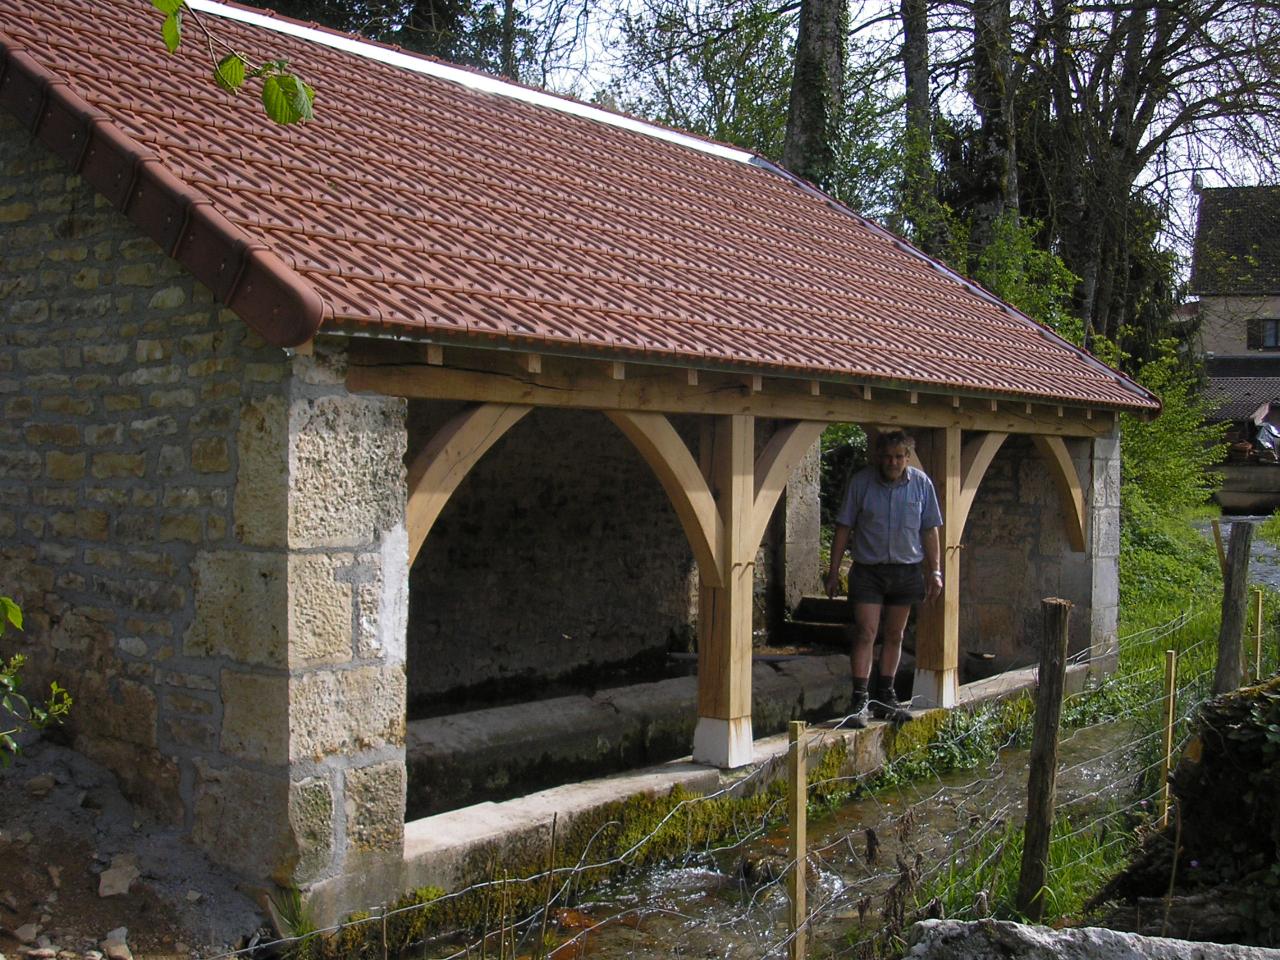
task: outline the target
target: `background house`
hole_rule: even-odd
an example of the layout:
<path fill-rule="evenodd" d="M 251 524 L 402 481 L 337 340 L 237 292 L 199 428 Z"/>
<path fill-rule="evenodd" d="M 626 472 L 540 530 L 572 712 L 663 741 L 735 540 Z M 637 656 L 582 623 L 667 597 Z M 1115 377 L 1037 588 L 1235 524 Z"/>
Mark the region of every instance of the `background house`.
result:
<path fill-rule="evenodd" d="M 1280 412 L 1273 413 L 1272 406 L 1280 400 L 1280 187 L 1255 186 L 1201 190 L 1190 289 L 1197 297 L 1198 345 L 1204 359 L 1206 378 L 1204 394 L 1213 407 L 1212 417 L 1229 425 L 1229 439 L 1234 445 L 1221 490 L 1215 496 L 1222 507 L 1234 512 L 1269 512 L 1280 505 L 1280 479 L 1267 474 L 1240 470 L 1231 464 L 1257 462 L 1255 443 L 1260 423 L 1280 424 Z M 1264 454 L 1264 463 L 1274 463 L 1274 459 Z"/>

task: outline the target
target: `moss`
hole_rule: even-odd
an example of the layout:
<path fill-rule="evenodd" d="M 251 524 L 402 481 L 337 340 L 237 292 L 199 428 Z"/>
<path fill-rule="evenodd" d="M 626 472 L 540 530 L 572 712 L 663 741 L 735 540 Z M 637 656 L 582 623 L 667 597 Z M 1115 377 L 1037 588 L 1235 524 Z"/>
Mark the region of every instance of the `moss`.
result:
<path fill-rule="evenodd" d="M 923 757 L 927 751 L 930 744 L 936 740 L 950 716 L 950 711 L 942 709 L 933 709 L 919 716 L 911 722 L 886 728 L 885 745 L 885 756 L 887 763 L 901 759 Z"/>

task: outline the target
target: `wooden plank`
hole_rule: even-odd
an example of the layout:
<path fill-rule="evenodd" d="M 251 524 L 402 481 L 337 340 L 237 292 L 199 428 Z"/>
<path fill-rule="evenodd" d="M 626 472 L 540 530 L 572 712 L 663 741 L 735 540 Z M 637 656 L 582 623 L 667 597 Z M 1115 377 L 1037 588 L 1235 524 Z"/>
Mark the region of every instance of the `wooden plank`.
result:
<path fill-rule="evenodd" d="M 1067 540 L 1075 552 L 1083 552 L 1086 548 L 1086 515 L 1083 488 L 1075 465 L 1061 437 L 1038 435 L 1032 435 L 1033 442 L 1048 466 L 1055 482 L 1063 509 Z"/>
<path fill-rule="evenodd" d="M 479 404 L 463 410 L 442 426 L 414 458 L 407 472 L 408 498 L 406 509 L 410 565 L 417 556 L 431 528 L 449 498 L 475 464 L 508 429 L 531 411 L 531 406 L 495 404 Z"/>
<path fill-rule="evenodd" d="M 347 386 L 354 392 L 373 392 L 416 399 L 461 400 L 600 410 L 608 409 L 721 415 L 748 414 L 761 417 L 852 423 L 874 422 L 908 428 L 958 426 L 966 430 L 1090 437 L 1110 435 L 1115 418 L 1107 411 L 1087 421 L 1081 416 L 1059 418 L 1030 412 L 1023 414 L 1005 405 L 996 413 L 979 408 L 952 409 L 946 396 L 922 397 L 917 393 L 879 391 L 875 402 L 864 401 L 851 387 L 830 385 L 819 395 L 810 394 L 807 380 L 773 379 L 769 393 L 756 393 L 740 378 L 702 373 L 697 384 L 689 384 L 683 372 L 665 368 L 631 367 L 621 381 L 602 374 L 601 368 L 545 372 L 535 384 L 509 359 L 510 369 L 466 369 L 415 364 L 363 362 L 354 356 L 347 372 Z"/>

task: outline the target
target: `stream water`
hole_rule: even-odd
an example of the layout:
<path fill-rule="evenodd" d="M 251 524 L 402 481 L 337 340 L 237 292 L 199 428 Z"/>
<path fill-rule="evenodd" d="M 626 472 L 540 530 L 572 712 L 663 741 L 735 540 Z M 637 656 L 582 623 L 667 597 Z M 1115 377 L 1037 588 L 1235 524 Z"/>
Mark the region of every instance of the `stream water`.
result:
<path fill-rule="evenodd" d="M 809 824 L 809 909 L 813 919 L 810 956 L 825 957 L 840 953 L 893 909 L 894 889 L 954 859 L 980 832 L 1000 831 L 1005 822 L 1023 823 L 1028 757 L 1026 749 L 1008 749 L 984 769 L 955 772 L 853 802 Z M 594 892 L 591 899 L 555 913 L 559 947 L 551 953 L 552 960 L 690 957 L 743 958 L 786 957 L 787 893 L 779 877 L 787 862 L 785 830 L 779 828 L 729 850 L 690 853 L 683 863 L 626 877 Z M 1108 724 L 1075 732 L 1061 742 L 1057 799 L 1059 811 L 1069 806 L 1084 815 L 1102 808 L 1126 791 L 1127 771 L 1134 769 L 1130 729 L 1123 725 Z"/>

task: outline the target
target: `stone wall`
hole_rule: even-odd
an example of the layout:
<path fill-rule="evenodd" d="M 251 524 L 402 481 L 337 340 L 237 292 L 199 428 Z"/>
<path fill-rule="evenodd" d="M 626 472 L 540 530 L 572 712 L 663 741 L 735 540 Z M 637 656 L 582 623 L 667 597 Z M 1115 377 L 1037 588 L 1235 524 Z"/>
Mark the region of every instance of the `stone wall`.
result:
<path fill-rule="evenodd" d="M 1070 619 L 1069 653 L 1091 648 L 1101 654 L 1114 642 L 1117 597 L 1115 565 L 1119 547 L 1118 440 L 1066 441 L 1086 496 L 1088 552 L 1073 551 L 1067 538 L 1064 507 L 1049 469 L 1029 438 L 1011 435 L 1004 443 L 981 482 L 966 525 L 961 556 L 961 594 L 960 653 L 962 670 L 969 653 L 994 655 L 990 670 L 1036 664 L 1042 629 L 1040 599 L 1060 596 L 1076 604 Z"/>
<path fill-rule="evenodd" d="M 31 687 L 57 679 L 76 697 L 70 729 L 76 748 L 113 769 L 129 796 L 186 830 L 194 842 L 253 882 L 321 883 L 334 904 L 350 897 L 352 875 L 401 869 L 404 790 L 404 633 L 407 544 L 404 529 L 404 403 L 350 396 L 343 386 L 341 353 L 294 357 L 265 345 L 157 248 L 6 117 L 0 117 L 0 522 L 0 589 L 23 605 L 27 632 L 6 637 L 7 650 L 28 654 Z"/>
<path fill-rule="evenodd" d="M 425 542 L 411 573 L 409 670 L 414 712 L 433 712 L 432 699 L 445 692 L 471 689 L 530 699 L 549 681 L 646 659 L 660 669 L 668 648 L 688 643 L 693 557 L 675 514 L 655 476 L 629 442 L 602 414 L 592 412 L 546 409 L 530 412 L 487 452 L 452 496 Z M 452 408 L 445 404 L 413 405 L 410 433 L 416 450 Z"/>

